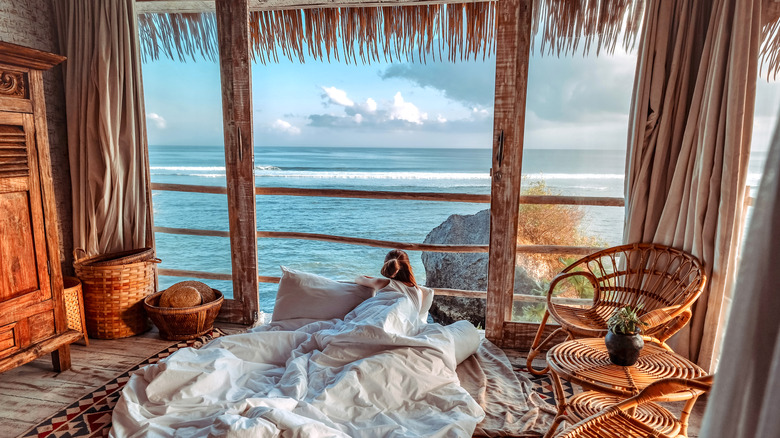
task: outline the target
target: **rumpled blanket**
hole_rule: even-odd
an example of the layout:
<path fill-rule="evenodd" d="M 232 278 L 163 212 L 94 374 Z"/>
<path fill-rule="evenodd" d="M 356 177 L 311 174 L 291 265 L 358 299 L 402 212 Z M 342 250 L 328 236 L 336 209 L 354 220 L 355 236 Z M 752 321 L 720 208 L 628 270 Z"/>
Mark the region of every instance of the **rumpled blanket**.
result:
<path fill-rule="evenodd" d="M 446 326 L 421 322 L 416 308 L 407 296 L 391 292 L 380 292 L 357 307 L 343 319 L 315 322 L 294 330 L 281 330 L 273 325 L 263 326 L 246 333 L 217 338 L 200 349 L 181 349 L 163 361 L 143 368 L 131 376 L 113 412 L 112 437 L 413 437 L 470 437 L 484 417 L 482 408 L 460 383 L 456 370 L 457 363 L 478 349 L 479 337 L 469 323 Z"/>

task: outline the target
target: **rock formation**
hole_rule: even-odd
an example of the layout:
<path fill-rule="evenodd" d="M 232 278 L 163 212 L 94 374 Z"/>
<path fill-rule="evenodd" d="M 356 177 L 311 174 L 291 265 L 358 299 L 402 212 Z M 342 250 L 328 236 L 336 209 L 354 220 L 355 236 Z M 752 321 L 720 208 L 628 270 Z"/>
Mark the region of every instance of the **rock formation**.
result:
<path fill-rule="evenodd" d="M 488 253 L 447 253 L 423 252 L 422 259 L 426 273 L 426 285 L 430 287 L 485 291 L 487 287 L 488 265 Z M 489 245 L 490 210 L 484 210 L 472 215 L 452 215 L 427 235 L 423 243 L 477 245 Z M 478 327 L 485 327 L 486 299 L 456 297 L 436 296 L 430 313 L 434 321 L 444 324 L 448 324 L 458 320 L 468 320 Z M 529 277 L 522 267 L 516 267 L 514 287 L 515 291 L 528 291 L 539 287 L 535 280 Z"/>

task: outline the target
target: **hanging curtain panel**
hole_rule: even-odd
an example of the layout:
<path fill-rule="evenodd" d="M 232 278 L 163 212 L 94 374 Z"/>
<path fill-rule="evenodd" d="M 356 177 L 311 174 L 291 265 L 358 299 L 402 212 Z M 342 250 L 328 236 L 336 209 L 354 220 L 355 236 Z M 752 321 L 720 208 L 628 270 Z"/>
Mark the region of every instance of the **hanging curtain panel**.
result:
<path fill-rule="evenodd" d="M 84 249 L 88 255 L 152 246 L 151 223 L 149 204 L 146 131 L 134 0 L 91 1 L 87 0 L 59 0 L 54 2 L 58 27 L 61 53 L 67 57 L 64 67 L 68 138 L 72 187 L 74 248 Z"/>
<path fill-rule="evenodd" d="M 711 438 L 768 437 L 780 437 L 780 417 L 776 414 L 780 402 L 780 322 L 776 312 L 780 307 L 780 294 L 776 293 L 780 280 L 780 271 L 775 264 L 777 249 L 780 245 L 780 229 L 777 225 L 777 219 L 780 215 L 780 130 L 777 126 L 770 149 L 745 243 L 746 250 L 741 261 L 734 296 L 734 301 L 727 324 L 721 359 L 714 386 L 708 400 L 707 409 L 699 436 Z"/>
<path fill-rule="evenodd" d="M 706 369 L 715 369 L 722 324 L 735 272 L 749 156 L 761 29 L 761 2 L 757 0 L 717 0 L 710 2 L 695 0 L 649 1 L 639 52 L 634 93 L 631 106 L 625 192 L 626 206 L 624 242 L 655 242 L 676 247 L 694 254 L 705 264 L 709 285 L 694 307 L 691 323 L 668 343 L 677 351 L 696 361 Z"/>

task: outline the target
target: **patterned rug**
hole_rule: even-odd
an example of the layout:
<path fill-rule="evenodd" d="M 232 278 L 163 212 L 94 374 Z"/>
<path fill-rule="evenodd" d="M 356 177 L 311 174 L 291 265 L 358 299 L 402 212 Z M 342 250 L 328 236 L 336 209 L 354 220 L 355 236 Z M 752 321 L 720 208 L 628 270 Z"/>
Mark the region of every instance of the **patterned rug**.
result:
<path fill-rule="evenodd" d="M 24 433 L 19 437 L 58 438 L 85 437 L 107 437 L 111 427 L 111 417 L 113 409 L 121 394 L 121 390 L 127 382 L 133 372 L 146 365 L 155 363 L 182 348 L 189 347 L 198 348 L 212 339 L 226 335 L 220 328 L 215 328 L 210 332 L 195 339 L 179 342 L 170 346 L 133 367 L 101 387 L 68 406 L 64 409 Z"/>
<path fill-rule="evenodd" d="M 513 371 L 519 376 L 523 376 L 529 378 L 533 384 L 533 390 L 538 393 L 543 400 L 552 405 L 555 405 L 554 390 L 549 375 L 545 374 L 541 376 L 536 376 L 528 372 L 525 366 L 519 366 L 513 363 Z M 575 387 L 568 381 L 561 379 L 562 386 L 567 399 L 580 391 L 580 387 Z"/>
<path fill-rule="evenodd" d="M 128 370 L 105 385 L 68 406 L 64 409 L 24 433 L 19 437 L 56 438 L 97 437 L 107 437 L 111 427 L 111 417 L 113 409 L 121 394 L 121 390 L 129 379 L 132 373 L 145 365 L 155 363 L 182 348 L 189 347 L 198 348 L 212 339 L 226 334 L 216 327 L 210 333 L 192 340 L 179 342 L 161 351 Z M 524 365 L 510 356 L 515 373 L 530 378 L 534 386 L 534 390 L 548 403 L 555 404 L 553 391 L 549 376 L 534 376 L 528 373 Z M 573 395 L 575 389 L 565 380 L 563 384 L 567 397 Z"/>

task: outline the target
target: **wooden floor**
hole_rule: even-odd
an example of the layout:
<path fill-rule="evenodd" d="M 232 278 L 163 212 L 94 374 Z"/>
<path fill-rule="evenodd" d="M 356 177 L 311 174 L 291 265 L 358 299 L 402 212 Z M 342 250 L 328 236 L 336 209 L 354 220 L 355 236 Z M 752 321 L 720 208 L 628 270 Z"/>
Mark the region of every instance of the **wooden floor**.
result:
<path fill-rule="evenodd" d="M 53 371 L 50 355 L 46 355 L 32 362 L 0 374 L 0 438 L 9 438 L 16 437 L 73 402 L 88 394 L 145 359 L 172 345 L 175 341 L 161 339 L 155 327 L 152 331 L 130 338 L 114 340 L 90 339 L 88 348 L 81 340 L 71 346 L 72 368 L 60 374 Z M 219 325 L 223 330 L 230 333 L 242 330 L 242 326 L 228 325 Z"/>
<path fill-rule="evenodd" d="M 157 331 L 153 330 L 142 335 L 118 340 L 90 340 L 89 347 L 84 346 L 82 341 L 72 345 L 72 369 L 61 373 L 53 372 L 49 355 L 15 369 L 0 374 L 0 438 L 14 438 L 71 403 L 98 388 L 130 368 L 174 343 L 160 338 Z M 703 396 L 692 413 L 689 437 L 697 437 L 706 402 Z M 514 362 L 523 361 L 524 352 L 507 350 L 508 357 Z M 219 325 L 225 332 L 232 333 L 241 331 L 243 327 L 234 325 Z M 673 412 L 678 413 L 681 404 L 664 404 Z"/>

